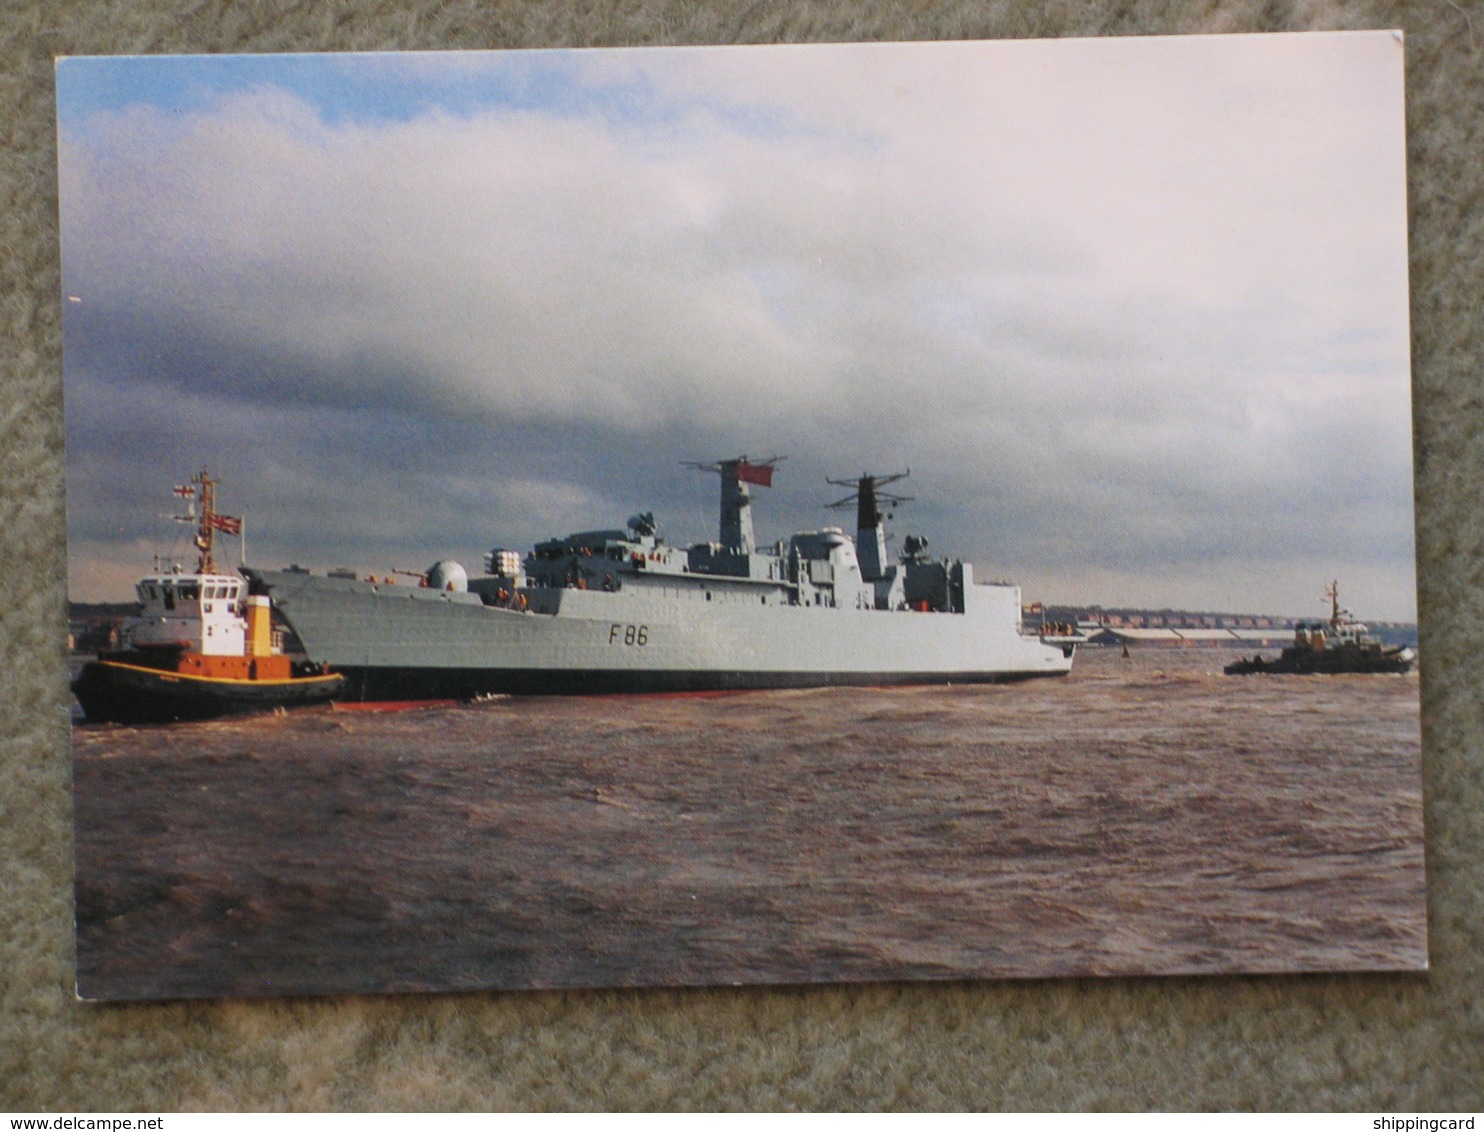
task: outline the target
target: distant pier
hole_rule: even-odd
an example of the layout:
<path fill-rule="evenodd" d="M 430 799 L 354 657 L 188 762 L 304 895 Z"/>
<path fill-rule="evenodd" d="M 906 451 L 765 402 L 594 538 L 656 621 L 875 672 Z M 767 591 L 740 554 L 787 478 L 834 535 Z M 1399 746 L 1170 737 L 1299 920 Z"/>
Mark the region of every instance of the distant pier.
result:
<path fill-rule="evenodd" d="M 1075 625 L 1093 646 L 1182 648 L 1199 647 L 1280 648 L 1292 643 L 1296 626 L 1321 620 L 1318 616 L 1303 618 L 1279 615 L 1087 605 L 1035 604 L 1023 608 L 1023 621 L 1028 629 L 1037 630 L 1044 625 Z M 1417 646 L 1416 623 L 1367 621 L 1370 632 L 1385 644 Z"/>

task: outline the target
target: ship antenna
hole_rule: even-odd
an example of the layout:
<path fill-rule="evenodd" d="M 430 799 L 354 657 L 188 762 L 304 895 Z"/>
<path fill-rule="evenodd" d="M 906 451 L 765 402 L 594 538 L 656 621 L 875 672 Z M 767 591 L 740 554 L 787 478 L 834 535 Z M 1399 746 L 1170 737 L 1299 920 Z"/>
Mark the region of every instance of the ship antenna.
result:
<path fill-rule="evenodd" d="M 203 574 L 214 574 L 219 572 L 214 557 L 214 537 L 217 532 L 238 536 L 241 541 L 240 558 L 245 562 L 245 520 L 241 517 L 219 513 L 215 507 L 215 490 L 220 482 L 211 478 L 207 470 L 203 469 L 191 482 L 199 487 L 201 511 L 197 534 L 194 541 L 199 553 L 197 572 Z M 183 489 L 177 489 L 177 494 L 181 494 Z"/>
<path fill-rule="evenodd" d="M 752 460 L 745 455 L 738 458 L 708 463 L 684 461 L 682 466 L 718 474 L 721 480 L 721 494 L 719 540 L 722 546 L 741 554 L 752 554 L 755 544 L 748 485 L 771 487 L 774 468 L 786 458 L 775 455 L 763 460 Z"/>
<path fill-rule="evenodd" d="M 203 470 L 193 478 L 193 483 L 198 484 L 201 512 L 195 544 L 199 552 L 197 574 L 217 574 L 213 553 L 216 524 L 215 497 L 216 481 L 211 478 L 207 470 Z"/>
<path fill-rule="evenodd" d="M 826 505 L 828 509 L 838 510 L 856 507 L 858 516 L 858 527 L 865 528 L 881 525 L 880 502 L 892 506 L 912 501 L 912 497 L 881 491 L 884 486 L 904 479 L 911 474 L 909 469 L 899 473 L 883 476 L 864 474 L 855 479 L 826 477 L 826 482 L 832 485 L 854 489 L 846 497 Z"/>
<path fill-rule="evenodd" d="M 856 479 L 826 477 L 826 481 L 834 486 L 854 488 L 852 493 L 826 506 L 833 510 L 855 508 L 857 512 L 857 548 L 863 580 L 876 580 L 885 576 L 886 562 L 886 543 L 881 505 L 894 506 L 911 501 L 911 497 L 880 490 L 884 486 L 908 477 L 910 470 L 880 477 L 864 473 Z"/>

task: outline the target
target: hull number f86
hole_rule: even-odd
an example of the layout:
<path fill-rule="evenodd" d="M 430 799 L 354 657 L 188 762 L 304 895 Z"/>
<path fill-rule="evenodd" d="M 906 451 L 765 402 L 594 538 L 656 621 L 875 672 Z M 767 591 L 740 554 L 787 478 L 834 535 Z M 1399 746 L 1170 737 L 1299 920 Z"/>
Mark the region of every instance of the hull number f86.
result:
<path fill-rule="evenodd" d="M 648 642 L 648 625 L 621 624 L 615 623 L 610 626 L 609 645 L 621 643 L 627 646 L 645 646 Z"/>

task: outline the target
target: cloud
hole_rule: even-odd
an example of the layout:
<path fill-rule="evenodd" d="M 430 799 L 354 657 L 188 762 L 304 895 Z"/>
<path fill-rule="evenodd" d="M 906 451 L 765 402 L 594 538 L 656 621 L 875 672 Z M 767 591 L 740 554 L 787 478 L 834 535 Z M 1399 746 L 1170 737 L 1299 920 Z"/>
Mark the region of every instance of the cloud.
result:
<path fill-rule="evenodd" d="M 678 460 L 768 449 L 792 452 L 801 480 L 776 494 L 778 518 L 818 526 L 823 474 L 912 467 L 943 503 L 916 509 L 942 527 L 933 544 L 1073 586 L 1078 569 L 1129 588 L 1152 576 L 1196 592 L 1213 564 L 1266 546 L 1296 563 L 1330 555 L 1355 571 L 1384 559 L 1401 608 L 1410 608 L 1410 471 L 1400 70 L 1383 35 L 1216 40 L 491 54 L 438 60 L 372 56 L 334 60 L 366 100 L 329 102 L 302 80 L 218 88 L 188 109 L 132 101 L 63 118 L 61 155 L 66 342 L 74 550 L 106 542 L 102 517 L 159 476 L 140 452 L 235 462 L 234 478 L 275 484 L 272 530 L 349 554 L 412 553 L 443 538 L 477 554 L 492 523 L 523 537 L 614 522 L 658 497 L 708 535 L 711 489 L 672 472 Z"/>

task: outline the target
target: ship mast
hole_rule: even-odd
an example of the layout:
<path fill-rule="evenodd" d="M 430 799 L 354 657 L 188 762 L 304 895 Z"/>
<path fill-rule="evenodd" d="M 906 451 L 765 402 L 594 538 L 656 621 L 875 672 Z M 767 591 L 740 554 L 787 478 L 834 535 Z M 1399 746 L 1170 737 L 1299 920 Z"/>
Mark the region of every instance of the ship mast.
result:
<path fill-rule="evenodd" d="M 236 536 L 243 540 L 243 555 L 245 559 L 245 525 L 243 517 L 220 514 L 215 508 L 215 491 L 219 481 L 214 480 L 204 468 L 200 473 L 192 477 L 192 486 L 175 488 L 175 494 L 187 499 L 199 499 L 202 508 L 199 517 L 195 516 L 194 507 L 184 516 L 173 516 L 178 522 L 196 522 L 198 528 L 193 542 L 198 551 L 197 574 L 219 574 L 214 555 L 215 534 L 219 532 Z"/>
<path fill-rule="evenodd" d="M 723 547 L 740 554 L 752 554 L 755 548 L 755 537 L 750 505 L 749 484 L 771 487 L 774 468 L 785 457 L 775 456 L 755 462 L 744 455 L 738 458 L 710 463 L 684 462 L 684 466 L 697 470 L 717 473 L 721 480 L 719 541 Z"/>
<path fill-rule="evenodd" d="M 211 478 L 207 470 L 203 470 L 192 478 L 192 483 L 198 486 L 201 513 L 195 543 L 199 552 L 197 574 L 214 574 L 218 573 L 213 553 L 216 524 L 215 517 L 215 489 L 218 483 Z"/>
<path fill-rule="evenodd" d="M 863 580 L 876 580 L 885 576 L 887 556 L 881 502 L 893 507 L 910 501 L 911 497 L 879 490 L 884 486 L 906 478 L 910 471 L 885 476 L 861 475 L 858 480 L 825 477 L 828 483 L 842 487 L 854 487 L 854 491 L 844 498 L 828 505 L 829 509 L 842 510 L 854 507 L 857 512 L 857 546 Z"/>

